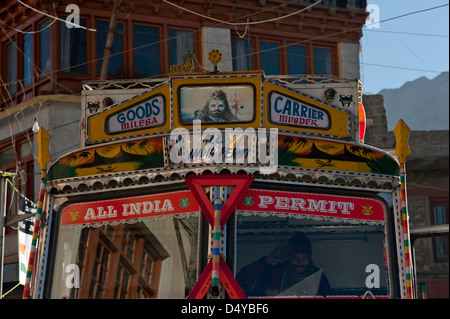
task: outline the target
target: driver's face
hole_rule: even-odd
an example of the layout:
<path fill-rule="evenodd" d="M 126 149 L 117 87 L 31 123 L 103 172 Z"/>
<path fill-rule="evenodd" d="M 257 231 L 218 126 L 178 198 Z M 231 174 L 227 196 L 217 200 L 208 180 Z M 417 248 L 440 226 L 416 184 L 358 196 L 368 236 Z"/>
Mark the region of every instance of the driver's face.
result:
<path fill-rule="evenodd" d="M 221 116 L 224 111 L 225 107 L 225 106 L 224 102 L 220 99 L 214 99 L 210 101 L 209 106 L 209 111 L 210 115 L 214 117 Z"/>
<path fill-rule="evenodd" d="M 302 253 L 292 253 L 290 257 L 289 261 L 292 268 L 296 273 L 302 273 L 305 271 L 311 260 L 311 258 L 309 255 Z"/>

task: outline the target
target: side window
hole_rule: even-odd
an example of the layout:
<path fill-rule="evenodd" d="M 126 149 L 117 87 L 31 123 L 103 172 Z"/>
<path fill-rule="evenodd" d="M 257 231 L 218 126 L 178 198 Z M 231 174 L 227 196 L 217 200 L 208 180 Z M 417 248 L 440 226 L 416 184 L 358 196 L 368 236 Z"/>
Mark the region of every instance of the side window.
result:
<path fill-rule="evenodd" d="M 177 65 L 185 63 L 185 57 L 188 50 L 194 50 L 193 36 L 192 32 L 172 29 L 169 29 L 169 61 L 170 65 Z"/>
<path fill-rule="evenodd" d="M 307 74 L 306 63 L 306 56 L 305 47 L 301 46 L 290 45 L 287 49 L 288 51 L 288 70 L 289 74 Z"/>
<path fill-rule="evenodd" d="M 32 82 L 33 76 L 33 34 L 31 33 L 27 33 L 23 35 L 23 71 L 22 69 L 23 74 L 22 77 L 24 86 L 30 85 L 33 81 Z"/>
<path fill-rule="evenodd" d="M 261 65 L 266 74 L 269 75 L 280 74 L 279 61 L 279 47 L 277 43 L 261 42 Z"/>
<path fill-rule="evenodd" d="M 330 49 L 325 49 L 315 48 L 314 51 L 314 63 L 315 71 L 314 73 L 318 75 L 331 75 L 333 74 L 332 63 L 332 53 Z"/>
<path fill-rule="evenodd" d="M 82 28 L 68 28 L 65 23 L 60 22 L 60 67 L 63 71 L 83 74 L 87 74 L 87 31 Z M 86 26 L 86 19 L 80 19 L 80 25 Z"/>
<path fill-rule="evenodd" d="M 252 70 L 251 44 L 250 40 L 244 39 L 233 39 L 232 42 L 233 64 L 233 71 L 245 71 Z"/>
<path fill-rule="evenodd" d="M 51 39 L 50 20 L 47 20 L 39 25 L 39 61 L 40 75 L 41 77 L 47 75 L 51 70 L 51 62 L 50 58 L 51 50 Z"/>
<path fill-rule="evenodd" d="M 108 68 L 108 75 L 114 78 L 118 78 L 123 77 L 124 73 L 123 50 L 123 38 L 122 36 L 123 26 L 120 22 L 116 26 L 117 33 L 115 31 L 113 44 Z M 109 26 L 109 22 L 97 21 L 97 58 L 99 59 L 97 63 L 97 74 L 100 76 L 103 62 L 104 50 L 106 42 L 107 34 Z"/>
<path fill-rule="evenodd" d="M 449 219 L 448 200 L 436 199 L 431 199 L 431 220 L 434 225 L 441 225 L 449 223 Z M 435 261 L 439 263 L 444 263 L 449 261 L 449 249 L 448 245 L 449 237 L 447 236 L 439 236 L 433 238 L 433 242 L 434 256 Z"/>
<path fill-rule="evenodd" d="M 134 25 L 133 29 L 134 45 L 134 76 L 138 78 L 156 75 L 160 74 L 160 47 L 159 43 L 160 39 L 159 34 L 159 29 L 155 27 L 150 27 Z"/>
<path fill-rule="evenodd" d="M 9 83 L 6 85 L 6 89 L 9 94 L 12 94 L 16 92 L 16 85 L 15 83 L 17 79 L 16 60 L 16 51 L 17 51 L 15 42 L 11 42 L 5 46 L 6 63 L 5 66 L 6 83 Z"/>
<path fill-rule="evenodd" d="M 7 210 L 6 214 L 17 214 L 17 210 L 21 209 L 22 197 L 17 194 L 21 194 L 28 199 L 33 200 L 34 194 L 33 169 L 34 161 L 32 135 L 28 136 L 14 136 L 14 144 L 6 143 L 0 146 L 0 171 L 5 172 L 15 172 L 19 171 L 19 174 L 10 179 L 10 183 L 8 182 L 7 187 L 6 204 Z M 5 228 L 6 233 L 17 231 L 9 227 Z"/>

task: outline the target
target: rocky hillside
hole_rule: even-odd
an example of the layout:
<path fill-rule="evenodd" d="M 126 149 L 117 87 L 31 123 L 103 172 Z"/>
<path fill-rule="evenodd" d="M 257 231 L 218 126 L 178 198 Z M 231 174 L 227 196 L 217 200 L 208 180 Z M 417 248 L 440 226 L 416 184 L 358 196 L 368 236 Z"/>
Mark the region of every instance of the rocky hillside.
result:
<path fill-rule="evenodd" d="M 449 130 L 449 72 L 444 72 L 432 79 L 422 77 L 406 83 L 401 87 L 397 89 L 383 89 L 378 94 L 383 94 L 387 114 L 389 131 L 393 130 L 400 119 L 403 119 L 410 128 L 417 131 L 424 130 Z"/>

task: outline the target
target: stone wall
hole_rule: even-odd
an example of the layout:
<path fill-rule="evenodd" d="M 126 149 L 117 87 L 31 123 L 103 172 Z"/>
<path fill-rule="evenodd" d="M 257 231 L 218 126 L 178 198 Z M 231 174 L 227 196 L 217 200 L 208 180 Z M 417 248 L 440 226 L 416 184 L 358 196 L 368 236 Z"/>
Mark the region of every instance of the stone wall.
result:
<path fill-rule="evenodd" d="M 407 198 L 410 228 L 415 228 L 431 225 L 430 198 L 442 198 L 448 201 L 449 177 L 449 131 L 411 131 L 408 142 L 411 152 L 406 161 L 406 172 Z M 373 122 L 366 129 L 365 143 L 389 151 L 394 151 L 396 142 L 394 133 L 388 130 L 386 110 L 383 95 L 363 95 L 363 103 L 366 113 L 366 118 Z M 415 240 L 412 244 L 415 260 L 415 270 L 418 282 L 427 282 L 431 280 L 437 281 L 439 286 L 442 281 L 449 281 L 449 263 L 435 263 L 433 242 L 432 238 L 421 238 Z M 448 287 L 446 291 L 440 290 L 428 294 L 437 298 L 448 298 Z M 430 285 L 429 289 L 433 289 Z"/>

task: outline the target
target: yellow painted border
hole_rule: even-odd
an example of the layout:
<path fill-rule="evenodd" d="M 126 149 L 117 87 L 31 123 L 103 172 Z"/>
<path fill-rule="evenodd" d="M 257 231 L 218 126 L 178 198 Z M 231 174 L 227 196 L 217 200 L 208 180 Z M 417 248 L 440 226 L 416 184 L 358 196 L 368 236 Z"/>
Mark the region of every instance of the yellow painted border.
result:
<path fill-rule="evenodd" d="M 265 120 L 264 127 L 269 128 L 277 128 L 281 130 L 286 130 L 300 132 L 306 132 L 329 135 L 340 137 L 349 137 L 349 114 L 343 111 L 341 111 L 300 94 L 298 94 L 292 91 L 269 82 L 265 81 L 264 86 L 264 106 Z M 290 125 L 284 125 L 270 121 L 270 113 L 269 97 L 272 92 L 277 92 L 284 95 L 319 108 L 325 110 L 330 117 L 330 127 L 327 129 L 319 129 Z"/>
<path fill-rule="evenodd" d="M 104 112 L 100 113 L 88 118 L 88 136 L 87 141 L 92 142 L 114 139 L 122 137 L 139 135 L 156 132 L 166 131 L 170 131 L 170 108 L 171 102 L 170 89 L 170 85 L 166 84 L 147 93 L 134 99 L 128 101 L 123 104 L 112 108 Z M 163 109 L 165 113 L 164 115 L 165 121 L 163 125 L 120 133 L 116 134 L 108 134 L 105 127 L 106 119 L 112 114 L 120 111 L 157 95 L 162 95 L 165 99 L 165 104 Z"/>
<path fill-rule="evenodd" d="M 236 124 L 230 123 L 221 124 L 216 122 L 210 124 L 202 123 L 202 127 L 213 127 L 217 128 L 236 127 L 240 127 L 244 128 L 251 127 L 261 127 L 261 104 L 262 76 L 257 77 L 246 77 L 230 78 L 226 77 L 222 78 L 202 78 L 172 79 L 173 95 L 174 128 L 182 127 L 188 129 L 192 129 L 193 125 L 185 125 L 180 122 L 178 91 L 180 87 L 188 85 L 193 86 L 211 86 L 218 85 L 251 84 L 255 87 L 255 115 L 253 121 L 245 123 L 241 122 L 236 122 Z"/>

